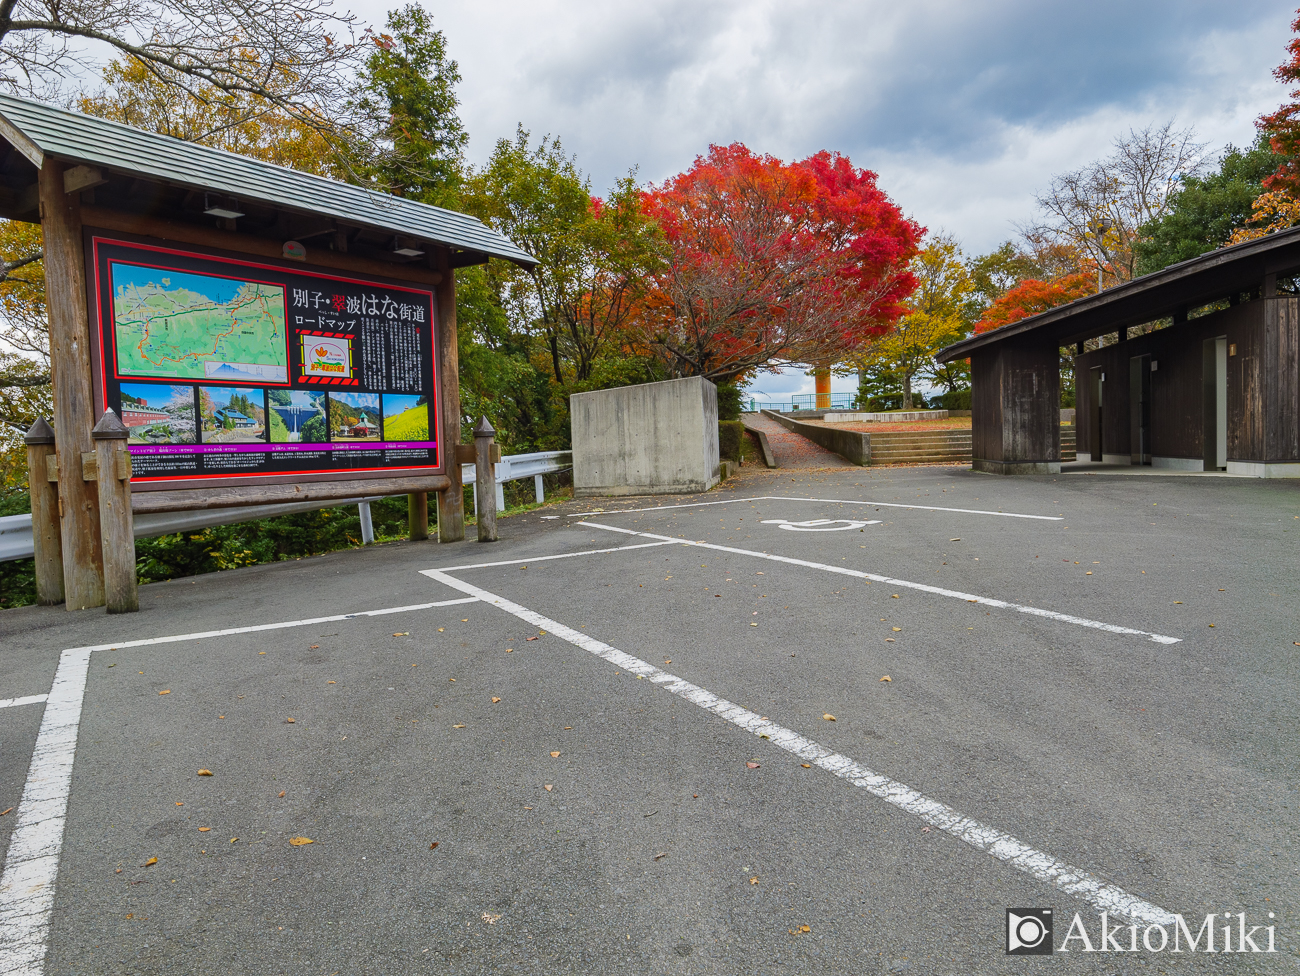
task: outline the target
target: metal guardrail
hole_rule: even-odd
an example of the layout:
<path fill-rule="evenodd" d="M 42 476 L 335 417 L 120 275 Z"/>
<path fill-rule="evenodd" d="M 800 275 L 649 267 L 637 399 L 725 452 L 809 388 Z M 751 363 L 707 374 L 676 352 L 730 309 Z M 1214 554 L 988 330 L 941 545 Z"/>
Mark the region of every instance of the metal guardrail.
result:
<path fill-rule="evenodd" d="M 572 451 L 554 451 L 505 456 L 495 465 L 496 498 L 498 511 L 504 511 L 505 507 L 503 486 L 504 482 L 534 477 L 535 499 L 540 505 L 544 500 L 542 475 L 562 471 L 572 467 Z M 476 482 L 476 465 L 465 463 L 462 467 L 462 481 L 466 486 Z M 476 516 L 477 512 L 477 496 L 475 496 Z"/>
<path fill-rule="evenodd" d="M 361 519 L 363 544 L 374 542 L 369 504 L 386 496 L 370 496 L 365 498 L 328 500 L 182 512 L 140 514 L 134 517 L 134 536 L 140 538 L 198 530 L 210 527 L 342 506 L 357 505 Z M 544 501 L 542 475 L 564 470 L 572 466 L 572 452 L 558 451 L 505 456 L 496 465 L 497 502 L 499 511 L 504 509 L 503 482 L 534 477 L 537 502 Z M 34 557 L 30 514 L 0 517 L 0 562 Z M 464 464 L 461 469 L 464 484 L 475 483 L 475 464 Z"/>

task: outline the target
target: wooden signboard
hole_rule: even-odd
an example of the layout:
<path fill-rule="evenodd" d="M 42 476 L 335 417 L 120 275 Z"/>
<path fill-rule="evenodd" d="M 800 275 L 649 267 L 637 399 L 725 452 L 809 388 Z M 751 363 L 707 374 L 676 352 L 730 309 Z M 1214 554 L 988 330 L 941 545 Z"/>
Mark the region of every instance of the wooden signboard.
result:
<path fill-rule="evenodd" d="M 86 230 L 96 404 L 115 411 L 129 431 L 133 492 L 439 475 L 445 471 L 438 438 L 439 409 L 437 303 L 433 289 L 389 278 L 366 276 L 139 237 Z"/>

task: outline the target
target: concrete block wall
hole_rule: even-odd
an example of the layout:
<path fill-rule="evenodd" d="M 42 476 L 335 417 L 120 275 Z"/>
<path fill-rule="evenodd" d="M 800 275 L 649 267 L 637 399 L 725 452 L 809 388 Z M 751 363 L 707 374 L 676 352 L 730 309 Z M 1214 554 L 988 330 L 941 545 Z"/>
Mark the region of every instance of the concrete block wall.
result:
<path fill-rule="evenodd" d="M 720 481 L 717 396 L 715 385 L 701 377 L 695 377 L 570 395 L 575 495 L 581 497 L 645 494 L 694 493 L 708 490 Z"/>

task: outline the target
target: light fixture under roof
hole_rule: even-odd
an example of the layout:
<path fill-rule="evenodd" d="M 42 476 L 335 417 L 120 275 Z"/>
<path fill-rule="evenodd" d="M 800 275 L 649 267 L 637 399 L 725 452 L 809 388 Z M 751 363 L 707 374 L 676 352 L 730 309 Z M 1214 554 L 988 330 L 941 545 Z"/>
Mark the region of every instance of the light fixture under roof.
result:
<path fill-rule="evenodd" d="M 393 244 L 392 253 L 399 256 L 410 258 L 422 257 L 425 253 L 422 249 L 410 246 L 402 246 L 395 236 Z"/>
<path fill-rule="evenodd" d="M 232 197 L 227 202 L 227 206 L 220 203 L 213 204 L 210 199 L 210 194 L 205 193 L 205 208 L 204 213 L 211 216 L 229 219 L 235 219 L 244 216 L 243 212 L 236 209 L 237 203 Z"/>

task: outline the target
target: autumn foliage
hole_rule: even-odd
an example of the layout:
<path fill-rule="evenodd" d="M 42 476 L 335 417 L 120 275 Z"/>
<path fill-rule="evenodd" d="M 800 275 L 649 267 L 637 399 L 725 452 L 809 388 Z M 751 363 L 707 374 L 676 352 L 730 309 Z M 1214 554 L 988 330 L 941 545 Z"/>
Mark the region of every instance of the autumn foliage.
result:
<path fill-rule="evenodd" d="M 1033 279 L 1024 280 L 990 305 L 974 328 L 975 334 L 982 334 L 1096 292 L 1095 278 L 1087 273 L 1073 273 L 1048 281 Z"/>
<path fill-rule="evenodd" d="M 1263 181 L 1265 188 L 1272 191 L 1282 191 L 1294 197 L 1300 197 L 1300 87 L 1290 92 L 1291 102 L 1282 105 L 1275 113 L 1262 116 L 1257 123 L 1258 128 L 1269 135 L 1273 151 L 1289 157 L 1274 174 Z M 1289 59 L 1275 69 L 1273 74 L 1278 81 L 1286 83 L 1300 83 L 1300 36 L 1296 36 L 1288 44 Z M 1300 10 L 1291 25 L 1293 32 L 1300 34 Z"/>
<path fill-rule="evenodd" d="M 877 186 L 874 172 L 856 169 L 846 157 L 823 152 L 795 164 L 757 155 L 739 143 L 713 147 L 687 171 L 646 192 L 643 210 L 662 228 L 665 261 L 652 278 L 641 317 L 645 343 L 664 359 L 672 373 L 726 380 L 776 361 L 831 363 L 841 361 L 889 328 L 904 312 L 903 302 L 916 286 L 908 267 L 923 232 Z"/>

